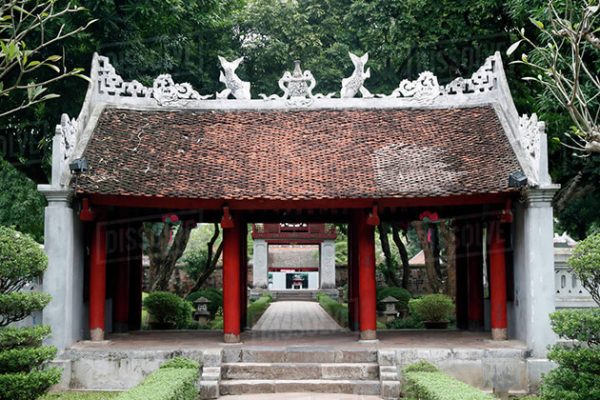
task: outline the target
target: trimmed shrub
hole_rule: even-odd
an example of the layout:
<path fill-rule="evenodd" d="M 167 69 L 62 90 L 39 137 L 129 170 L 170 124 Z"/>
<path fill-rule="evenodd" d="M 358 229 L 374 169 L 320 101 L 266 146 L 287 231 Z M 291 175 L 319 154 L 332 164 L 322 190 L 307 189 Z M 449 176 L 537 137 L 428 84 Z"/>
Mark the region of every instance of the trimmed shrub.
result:
<path fill-rule="evenodd" d="M 48 346 L 44 346 L 42 347 L 35 347 L 15 348 L 3 351 L 0 352 L 0 373 L 26 372 L 30 371 L 32 365 L 40 365 L 45 362 L 53 359 L 57 352 L 56 348 Z"/>
<path fill-rule="evenodd" d="M 139 385 L 117 396 L 115 400 L 198 400 L 198 389 L 196 385 L 198 380 L 199 371 L 189 368 L 161 368 L 151 374 Z"/>
<path fill-rule="evenodd" d="M 455 309 L 455 305 L 450 297 L 442 294 L 430 294 L 418 299 L 409 300 L 409 308 L 413 316 L 424 321 L 448 321 L 451 317 Z"/>
<path fill-rule="evenodd" d="M 149 294 L 143 301 L 143 305 L 150 315 L 151 323 L 158 323 L 163 328 L 172 328 L 183 329 L 188 327 L 192 321 L 193 307 L 189 302 L 172 293 L 157 291 Z"/>
<path fill-rule="evenodd" d="M 60 381 L 61 371 L 56 368 L 45 368 L 45 363 L 56 355 L 56 348 L 42 345 L 42 340 L 50 334 L 50 328 L 41 326 L 26 328 L 5 327 L 9 324 L 22 320 L 35 311 L 42 310 L 49 302 L 51 298 L 48 294 L 27 290 L 26 286 L 42 275 L 47 266 L 47 259 L 40 245 L 29 236 L 9 228 L 0 226 L 0 400 L 31 400 L 37 398 L 48 390 L 48 388 Z"/>
<path fill-rule="evenodd" d="M 266 310 L 269 306 L 272 301 L 272 297 L 268 294 L 264 294 L 259 298 L 250 304 L 247 309 L 247 322 L 249 326 L 254 325 Z"/>
<path fill-rule="evenodd" d="M 196 361 L 187 358 L 181 357 L 176 357 L 171 359 L 164 363 L 159 367 L 162 369 L 170 368 L 181 369 L 186 369 L 199 370 L 201 365 Z"/>
<path fill-rule="evenodd" d="M 407 290 L 403 288 L 399 287 L 382 287 L 377 289 L 377 306 L 379 310 L 385 310 L 385 305 L 380 301 L 389 296 L 391 296 L 398 299 L 397 305 L 397 309 L 402 312 L 408 310 L 408 302 L 412 297 L 411 293 Z"/>
<path fill-rule="evenodd" d="M 0 351 L 12 349 L 16 347 L 32 347 L 41 346 L 43 339 L 51 333 L 51 328 L 48 326 L 35 326 L 33 327 L 20 328 L 8 327 L 0 329 Z"/>
<path fill-rule="evenodd" d="M 560 343 L 553 346 L 548 354 L 548 358 L 556 362 L 559 366 L 544 376 L 540 391 L 543 399 L 552 400 L 584 400 L 600 398 L 600 309 L 591 309 L 589 310 L 561 310 L 551 314 L 551 320 L 554 331 L 563 339 L 575 341 L 571 343 Z"/>
<path fill-rule="evenodd" d="M 404 372 L 404 383 L 405 397 L 412 400 L 494 400 L 493 396 L 486 394 L 475 388 L 467 384 L 457 380 L 441 372 Z"/>
<path fill-rule="evenodd" d="M 192 303 L 200 297 L 204 297 L 210 301 L 207 308 L 211 315 L 211 318 L 214 318 L 216 314 L 218 309 L 223 306 L 223 298 L 222 293 L 220 290 L 212 288 L 205 289 L 190 293 L 185 299 Z"/>
<path fill-rule="evenodd" d="M 26 373 L 24 372 L 0 374 L 0 399 L 13 400 L 30 400 L 38 398 L 42 394 L 46 392 L 48 388 L 60 381 L 61 371 L 55 368 L 43 370 L 37 370 Z"/>
<path fill-rule="evenodd" d="M 404 318 L 400 318 L 393 321 L 387 323 L 387 329 L 424 329 L 424 324 L 422 320 L 411 315 L 411 316 Z"/>
<path fill-rule="evenodd" d="M 324 293 L 317 293 L 317 299 L 322 308 L 341 326 L 346 327 L 348 326 L 348 310 L 347 305 L 340 303 Z"/>
<path fill-rule="evenodd" d="M 405 367 L 403 370 L 404 373 L 411 372 L 440 372 L 438 368 L 434 365 L 424 360 L 422 360 Z"/>

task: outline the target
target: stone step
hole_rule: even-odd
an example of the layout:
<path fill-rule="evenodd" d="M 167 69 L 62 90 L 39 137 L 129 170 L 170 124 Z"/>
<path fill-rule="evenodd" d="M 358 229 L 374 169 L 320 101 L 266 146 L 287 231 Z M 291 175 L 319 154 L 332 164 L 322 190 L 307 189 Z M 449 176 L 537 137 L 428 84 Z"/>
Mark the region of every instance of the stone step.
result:
<path fill-rule="evenodd" d="M 235 395 L 250 394 L 273 393 L 307 392 L 320 393 L 338 393 L 364 395 L 380 395 L 380 382 L 376 380 L 291 380 L 254 380 L 241 380 L 221 381 L 219 388 L 220 395 Z"/>
<path fill-rule="evenodd" d="M 223 351 L 223 363 L 237 363 L 241 362 L 248 363 L 377 363 L 378 359 L 376 350 L 361 349 L 359 350 L 347 350 L 321 349 L 313 347 L 296 347 L 274 348 L 261 347 L 238 349 L 231 348 Z"/>
<path fill-rule="evenodd" d="M 375 380 L 379 379 L 379 366 L 375 363 L 243 363 L 227 363 L 222 365 L 221 371 L 223 380 L 251 379 L 274 380 L 282 379 L 289 380 L 312 380 L 316 379 L 337 380 Z"/>

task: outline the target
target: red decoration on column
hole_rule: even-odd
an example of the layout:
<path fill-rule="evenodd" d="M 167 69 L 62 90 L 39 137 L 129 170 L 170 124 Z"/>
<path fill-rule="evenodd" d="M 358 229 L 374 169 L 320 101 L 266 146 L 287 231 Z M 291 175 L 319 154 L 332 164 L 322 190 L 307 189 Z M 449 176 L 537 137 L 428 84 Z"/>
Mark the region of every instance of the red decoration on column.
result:
<path fill-rule="evenodd" d="M 89 324 L 91 340 L 96 341 L 104 340 L 105 322 L 106 275 L 106 229 L 104 223 L 96 223 L 93 228 L 91 241 L 90 258 L 90 294 L 89 317 Z"/>
<path fill-rule="evenodd" d="M 378 207 L 377 205 L 373 205 L 372 211 L 368 216 L 366 223 L 371 226 L 376 226 L 380 224 L 380 219 L 378 215 Z"/>
<path fill-rule="evenodd" d="M 373 226 L 367 224 L 367 218 L 363 213 L 358 224 L 358 247 L 359 287 L 360 337 L 361 340 L 376 340 L 376 291 L 375 268 L 375 253 L 374 230 Z"/>
<path fill-rule="evenodd" d="M 490 255 L 490 296 L 491 318 L 492 340 L 507 340 L 507 313 L 506 276 L 505 249 L 505 242 L 502 236 L 499 223 L 495 222 L 490 232 L 491 236 Z"/>
<path fill-rule="evenodd" d="M 239 342 L 241 316 L 240 303 L 240 286 L 241 282 L 240 271 L 240 228 L 239 224 L 232 224 L 232 226 L 223 230 L 223 299 L 224 339 L 225 343 L 235 343 Z"/>
<path fill-rule="evenodd" d="M 93 211 L 88 198 L 84 198 L 82 201 L 82 208 L 80 212 L 80 220 L 83 221 L 93 221 L 95 218 L 95 214 Z"/>
<path fill-rule="evenodd" d="M 234 227 L 234 222 L 230 214 L 229 207 L 225 206 L 224 208 L 223 206 L 223 216 L 221 220 L 221 225 L 222 229 L 230 229 Z"/>

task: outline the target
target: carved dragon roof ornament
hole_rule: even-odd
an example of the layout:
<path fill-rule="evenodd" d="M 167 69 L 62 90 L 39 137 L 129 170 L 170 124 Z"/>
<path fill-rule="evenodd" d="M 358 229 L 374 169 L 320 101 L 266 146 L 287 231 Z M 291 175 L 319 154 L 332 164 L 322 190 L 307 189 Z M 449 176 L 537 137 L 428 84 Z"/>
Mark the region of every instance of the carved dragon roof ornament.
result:
<path fill-rule="evenodd" d="M 299 60 L 296 60 L 293 72 L 286 71 L 278 82 L 280 89 L 284 92 L 282 96 L 274 94 L 270 96 L 263 94 L 258 95 L 265 100 L 278 100 L 282 99 L 287 100 L 288 105 L 301 106 L 307 106 L 311 104 L 314 99 L 323 98 L 331 98 L 336 93 L 330 93 L 326 95 L 320 94 L 313 95 L 312 91 L 316 85 L 316 81 L 312 73 L 308 70 L 302 71 Z"/>
<path fill-rule="evenodd" d="M 409 97 L 420 103 L 430 104 L 440 95 L 440 86 L 436 77 L 433 73 L 426 71 L 419 74 L 418 78 L 416 80 L 412 81 L 405 79 L 400 82 L 399 87 L 392 92 L 389 96 L 378 94 L 377 97 L 389 97 L 393 98 L 400 97 Z"/>
<path fill-rule="evenodd" d="M 188 83 L 176 84 L 169 73 L 160 75 L 154 80 L 152 88 L 148 88 L 136 80 L 129 82 L 124 81 L 122 77 L 118 75 L 107 57 L 99 56 L 98 61 L 97 85 L 99 93 L 112 96 L 125 97 L 133 97 L 152 98 L 156 100 L 159 105 L 164 105 L 176 103 L 187 100 L 205 100 L 213 95 L 201 95 Z"/>
<path fill-rule="evenodd" d="M 370 67 L 365 72 L 364 68 L 368 60 L 368 53 L 366 53 L 361 57 L 359 57 L 349 51 L 349 55 L 355 67 L 353 74 L 350 77 L 342 79 L 342 88 L 340 94 L 341 98 L 354 98 L 359 91 L 363 98 L 372 98 L 373 96 L 366 88 L 364 85 L 366 79 L 370 78 Z"/>
<path fill-rule="evenodd" d="M 222 91 L 216 93 L 216 99 L 227 99 L 231 94 L 237 99 L 251 99 L 251 94 L 250 90 L 251 86 L 250 82 L 243 81 L 236 75 L 235 71 L 243 60 L 245 57 L 241 57 L 229 63 L 223 56 L 218 56 L 222 69 L 219 77 L 219 81 L 225 84 L 226 88 Z"/>

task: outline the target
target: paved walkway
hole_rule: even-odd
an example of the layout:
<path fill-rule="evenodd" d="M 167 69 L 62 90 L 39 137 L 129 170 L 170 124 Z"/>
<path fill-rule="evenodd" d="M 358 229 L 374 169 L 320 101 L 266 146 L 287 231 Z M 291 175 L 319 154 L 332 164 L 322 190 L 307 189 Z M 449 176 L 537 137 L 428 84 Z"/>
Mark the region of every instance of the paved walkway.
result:
<path fill-rule="evenodd" d="M 344 394 L 327 394 L 305 393 L 277 393 L 273 394 L 257 394 L 245 395 L 223 396 L 218 399 L 231 400 L 280 400 L 284 398 L 287 400 L 380 400 L 382 397 L 375 396 Z"/>
<path fill-rule="evenodd" d="M 318 303 L 303 301 L 280 301 L 282 302 L 272 302 L 266 311 L 252 329 L 252 331 L 260 332 L 295 331 L 310 331 L 314 332 L 323 331 L 343 331 L 344 329 L 331 317 L 327 313 Z"/>

